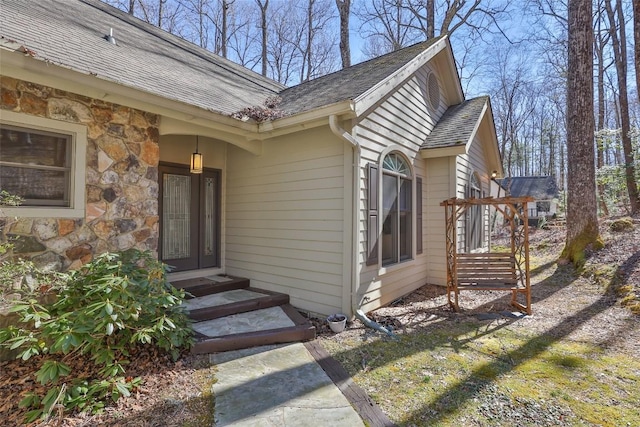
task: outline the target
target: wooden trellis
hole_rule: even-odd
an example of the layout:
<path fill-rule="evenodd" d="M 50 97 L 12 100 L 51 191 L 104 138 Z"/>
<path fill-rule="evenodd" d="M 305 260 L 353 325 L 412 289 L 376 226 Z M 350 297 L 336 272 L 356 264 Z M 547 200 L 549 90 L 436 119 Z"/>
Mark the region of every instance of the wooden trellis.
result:
<path fill-rule="evenodd" d="M 530 197 L 497 197 L 463 199 L 453 198 L 443 201 L 440 205 L 445 207 L 446 232 L 447 295 L 450 306 L 458 312 L 459 291 L 464 290 L 495 290 L 512 292 L 511 304 L 519 310 L 531 315 L 531 296 L 529 270 L 529 249 L 527 203 L 534 200 Z M 457 244 L 458 222 L 471 206 L 491 206 L 501 213 L 509 227 L 511 236 L 511 252 L 487 252 L 459 253 Z"/>

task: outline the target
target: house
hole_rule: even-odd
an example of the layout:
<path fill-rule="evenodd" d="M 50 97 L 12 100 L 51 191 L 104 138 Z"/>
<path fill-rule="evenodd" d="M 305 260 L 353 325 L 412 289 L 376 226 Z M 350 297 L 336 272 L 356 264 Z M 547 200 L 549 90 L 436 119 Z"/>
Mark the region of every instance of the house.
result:
<path fill-rule="evenodd" d="M 557 213 L 559 198 L 559 190 L 553 176 L 529 176 L 527 177 L 508 177 L 496 180 L 508 195 L 515 197 L 529 196 L 535 198 L 535 204 L 531 204 L 528 209 L 528 217 L 532 223 L 537 224 L 542 218 L 549 219 L 554 217 Z"/>
<path fill-rule="evenodd" d="M 439 203 L 447 198 L 485 195 L 489 192 L 490 171 L 502 171 L 489 98 L 464 99 L 448 37 L 429 40 L 311 81 L 288 88 L 95 0 L 25 2 L 21 0 L 1 0 L 0 35 L 1 91 L 0 187 L 25 197 L 23 206 L 5 209 L 4 238 L 16 238 L 15 252 L 51 268 L 74 269 L 101 252 L 137 248 L 155 251 L 160 259 L 176 268 L 173 279 L 225 274 L 249 278 L 254 286 L 291 295 L 291 303 L 302 310 L 322 314 L 376 309 L 427 283 L 446 285 L 444 212 Z M 459 242 L 471 250 L 487 248 L 487 213 L 479 210 L 459 221 Z M 232 114 L 275 95 L 282 97 L 283 118 L 261 122 L 232 118 Z M 191 154 L 202 154 L 203 173 L 190 173 Z"/>

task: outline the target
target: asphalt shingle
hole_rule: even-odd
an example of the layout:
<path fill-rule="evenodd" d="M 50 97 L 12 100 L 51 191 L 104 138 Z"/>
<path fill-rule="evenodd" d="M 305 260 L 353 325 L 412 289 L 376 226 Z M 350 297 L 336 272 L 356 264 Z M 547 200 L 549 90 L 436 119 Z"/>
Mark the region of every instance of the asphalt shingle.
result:
<path fill-rule="evenodd" d="M 125 13 L 97 0 L 43 0 L 39 1 L 11 0 L 0 0 L 0 36 L 4 39 L 14 41 L 35 52 L 34 58 L 159 96 L 227 115 L 253 105 L 261 105 L 268 96 L 278 95 L 283 98 L 280 107 L 288 115 L 310 110 L 342 101 L 354 99 L 396 72 L 437 41 L 440 37 L 416 44 L 289 88 Z M 106 39 L 112 28 L 116 45 Z"/>
<path fill-rule="evenodd" d="M 488 96 L 483 96 L 467 100 L 459 104 L 449 107 L 443 115 L 432 131 L 426 138 L 424 143 L 422 144 L 421 149 L 425 149 L 451 147 L 465 144 L 469 141 L 476 126 L 481 117 L 482 112 L 485 105 L 489 100 Z"/>
<path fill-rule="evenodd" d="M 35 52 L 35 58 L 157 95 L 225 114 L 230 114 L 247 106 L 261 103 L 263 99 L 278 93 L 284 86 L 186 41 L 135 18 L 117 9 L 96 0 L 31 1 L 17 0 L 0 0 L 0 34 L 4 39 L 16 41 Z M 113 45 L 106 38 L 112 28 L 117 45 Z"/>
<path fill-rule="evenodd" d="M 500 185 L 507 190 L 508 194 L 514 197 L 519 197 L 528 196 L 532 197 L 536 200 L 550 200 L 559 197 L 559 190 L 556 184 L 555 179 L 551 176 L 530 176 L 528 177 L 509 177 L 496 180 Z"/>
<path fill-rule="evenodd" d="M 280 107 L 288 113 L 297 112 L 303 112 L 342 101 L 355 99 L 377 84 L 397 71 L 426 49 L 436 43 L 442 37 L 437 37 L 352 66 L 348 68 L 317 78 L 283 90 L 279 96 L 283 99 Z"/>

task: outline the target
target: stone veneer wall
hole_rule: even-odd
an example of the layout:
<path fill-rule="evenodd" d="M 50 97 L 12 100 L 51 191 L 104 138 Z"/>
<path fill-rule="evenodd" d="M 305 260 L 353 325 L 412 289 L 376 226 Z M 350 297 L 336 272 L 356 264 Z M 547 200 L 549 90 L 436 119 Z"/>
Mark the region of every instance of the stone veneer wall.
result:
<path fill-rule="evenodd" d="M 7 218 L 0 214 L 0 240 L 14 239 L 14 255 L 29 258 L 42 267 L 59 270 L 76 269 L 93 258 L 96 254 L 133 248 L 156 251 L 158 246 L 158 207 L 159 117 L 156 115 L 36 84 L 2 76 L 0 83 L 1 109 L 79 124 L 87 125 L 86 194 L 85 218 Z"/>

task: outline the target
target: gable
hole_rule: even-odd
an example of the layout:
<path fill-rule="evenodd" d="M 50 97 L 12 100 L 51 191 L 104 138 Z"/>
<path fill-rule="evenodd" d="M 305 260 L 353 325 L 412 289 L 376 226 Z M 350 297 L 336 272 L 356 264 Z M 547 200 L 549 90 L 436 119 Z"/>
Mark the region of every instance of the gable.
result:
<path fill-rule="evenodd" d="M 432 131 L 425 139 L 421 147 L 421 154 L 423 158 L 434 158 L 470 154 L 472 143 L 477 139 L 481 145 L 486 164 L 490 171 L 495 171 L 498 176 L 503 173 L 502 164 L 499 152 L 492 111 L 488 95 L 464 101 L 459 104 L 450 106 L 441 118 Z"/>

